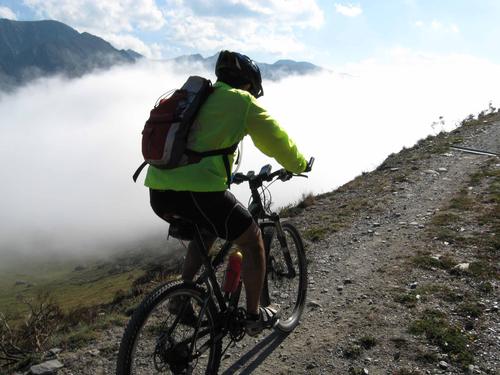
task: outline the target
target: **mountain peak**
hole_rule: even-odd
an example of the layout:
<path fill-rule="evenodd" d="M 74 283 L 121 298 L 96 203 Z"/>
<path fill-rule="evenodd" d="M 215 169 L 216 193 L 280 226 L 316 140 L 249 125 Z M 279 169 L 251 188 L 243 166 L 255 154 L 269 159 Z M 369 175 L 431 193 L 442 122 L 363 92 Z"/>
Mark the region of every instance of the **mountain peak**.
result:
<path fill-rule="evenodd" d="M 52 20 L 32 21 L 14 21 L 6 19 L 0 19 L 0 81 L 2 89 L 10 90 L 39 76 L 55 74 L 63 74 L 69 77 L 77 77 L 96 69 L 108 68 L 116 64 L 133 62 L 142 56 L 132 51 L 120 51 L 116 49 L 109 43 L 101 38 L 86 32 L 81 33 L 62 22 Z"/>

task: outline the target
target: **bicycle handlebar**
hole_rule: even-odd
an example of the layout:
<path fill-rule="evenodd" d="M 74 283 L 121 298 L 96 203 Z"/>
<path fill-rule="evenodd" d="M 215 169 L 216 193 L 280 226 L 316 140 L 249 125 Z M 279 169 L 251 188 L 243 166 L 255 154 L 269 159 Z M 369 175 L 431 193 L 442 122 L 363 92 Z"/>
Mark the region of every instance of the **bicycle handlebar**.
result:
<path fill-rule="evenodd" d="M 287 181 L 293 177 L 303 177 L 307 178 L 307 175 L 303 174 L 295 174 L 290 172 L 283 168 L 271 173 L 272 167 L 268 164 L 262 167 L 258 175 L 256 175 L 254 171 L 249 171 L 246 175 L 242 173 L 236 173 L 232 175 L 231 183 L 240 184 L 246 181 L 259 184 L 272 181 L 276 177 L 283 181 Z M 312 156 L 307 164 L 305 172 L 311 171 L 315 159 Z"/>

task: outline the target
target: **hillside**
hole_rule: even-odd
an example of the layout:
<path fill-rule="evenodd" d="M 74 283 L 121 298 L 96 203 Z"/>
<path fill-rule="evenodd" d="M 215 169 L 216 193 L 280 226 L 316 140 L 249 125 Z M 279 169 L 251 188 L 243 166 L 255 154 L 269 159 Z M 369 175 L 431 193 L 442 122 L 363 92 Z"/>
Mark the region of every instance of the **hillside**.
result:
<path fill-rule="evenodd" d="M 13 21 L 5 19 L 0 19 L 0 90 L 7 91 L 15 88 L 37 77 L 56 74 L 63 74 L 69 77 L 78 77 L 97 68 L 108 68 L 114 64 L 135 62 L 141 56 L 132 51 L 118 50 L 101 38 L 85 32 L 81 33 L 60 22 L 54 21 Z"/>
<path fill-rule="evenodd" d="M 500 319 L 498 312 L 498 296 L 500 233 L 500 162 L 498 158 L 455 151 L 450 146 L 459 145 L 500 152 L 500 112 L 495 112 L 466 120 L 456 130 L 423 140 L 413 147 L 390 156 L 373 172 L 363 174 L 335 191 L 307 199 L 297 206 L 287 208 L 288 219 L 298 227 L 305 237 L 309 269 L 308 303 L 301 324 L 288 337 L 269 332 L 256 339 L 246 338 L 228 351 L 222 363 L 222 374 L 382 374 L 405 375 L 441 374 L 498 374 L 498 330 Z M 100 307 L 88 326 L 73 326 L 71 333 L 79 335 L 71 341 L 58 341 L 64 350 L 57 356 L 64 365 L 59 374 L 96 374 L 113 373 L 118 348 L 127 314 L 144 292 L 172 275 L 162 271 L 159 263 L 154 277 L 134 284 L 141 286 L 114 298 L 114 304 Z"/>

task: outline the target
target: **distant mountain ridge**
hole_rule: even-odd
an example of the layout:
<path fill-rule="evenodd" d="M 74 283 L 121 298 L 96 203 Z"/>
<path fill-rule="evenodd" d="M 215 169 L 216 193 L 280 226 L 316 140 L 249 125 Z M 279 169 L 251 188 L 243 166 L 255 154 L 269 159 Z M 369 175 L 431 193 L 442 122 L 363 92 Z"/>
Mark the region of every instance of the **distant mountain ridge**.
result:
<path fill-rule="evenodd" d="M 63 74 L 69 77 L 79 77 L 97 68 L 107 68 L 120 63 L 132 63 L 143 56 L 130 50 L 118 50 L 105 40 L 86 32 L 81 33 L 61 22 L 48 20 L 40 21 L 14 21 L 0 18 L 0 90 L 8 91 L 37 77 L 55 74 Z"/>
<path fill-rule="evenodd" d="M 263 78 L 271 80 L 278 80 L 286 76 L 293 75 L 305 75 L 324 71 L 324 69 L 309 62 L 297 61 L 286 59 L 288 60 L 279 60 L 272 64 L 257 62 Z M 201 54 L 184 55 L 173 59 L 174 62 L 189 64 L 197 63 L 202 65 L 208 69 L 213 71 L 218 57 L 218 53 L 205 59 Z"/>
<path fill-rule="evenodd" d="M 80 33 L 66 24 L 56 21 L 49 20 L 35 21 L 16 21 L 5 19 L 0 19 L 0 91 L 10 91 L 36 78 L 58 74 L 62 74 L 68 77 L 79 77 L 96 69 L 105 69 L 117 64 L 132 63 L 144 57 L 133 50 L 119 50 L 115 48 L 108 42 L 99 37 L 86 32 Z M 319 72 L 324 69 L 308 62 L 299 62 L 291 60 L 280 60 L 272 64 L 258 63 L 264 79 L 277 80 L 290 75 L 303 75 Z M 200 64 L 210 71 L 214 70 L 218 54 L 205 58 L 199 54 L 179 56 L 171 60 L 178 63 L 193 64 Z"/>

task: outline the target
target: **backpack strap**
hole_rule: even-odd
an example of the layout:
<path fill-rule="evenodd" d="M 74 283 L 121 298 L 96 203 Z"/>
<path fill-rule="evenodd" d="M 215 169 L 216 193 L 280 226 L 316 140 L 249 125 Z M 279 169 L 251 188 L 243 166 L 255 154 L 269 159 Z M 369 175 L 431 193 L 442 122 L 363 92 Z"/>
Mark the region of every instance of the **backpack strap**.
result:
<path fill-rule="evenodd" d="M 136 182 L 140 174 L 146 165 L 148 165 L 148 164 L 145 160 L 138 168 L 133 175 L 133 181 Z"/>
<path fill-rule="evenodd" d="M 200 152 L 195 151 L 187 149 L 185 150 L 185 154 L 196 159 L 200 159 L 204 157 L 222 155 L 227 176 L 227 184 L 229 189 L 231 178 L 231 173 L 229 160 L 228 155 L 232 154 L 236 151 L 239 141 L 231 146 L 226 148 L 215 150 Z M 133 181 L 136 182 L 140 174 L 146 165 L 148 165 L 148 162 L 144 161 L 137 169 L 133 175 Z"/>
<path fill-rule="evenodd" d="M 222 155 L 226 155 L 233 154 L 236 150 L 239 142 L 238 142 L 229 147 L 215 150 L 205 151 L 201 152 L 195 151 L 188 149 L 185 150 L 185 153 L 189 156 L 206 157 L 211 156 Z"/>
<path fill-rule="evenodd" d="M 226 148 L 208 151 L 200 152 L 195 151 L 187 149 L 185 153 L 189 156 L 193 156 L 201 158 L 211 156 L 222 155 L 225 168 L 227 177 L 227 187 L 230 188 L 231 178 L 231 171 L 229 159 L 228 155 L 233 154 L 236 150 L 238 146 L 239 142 L 238 142 Z"/>

